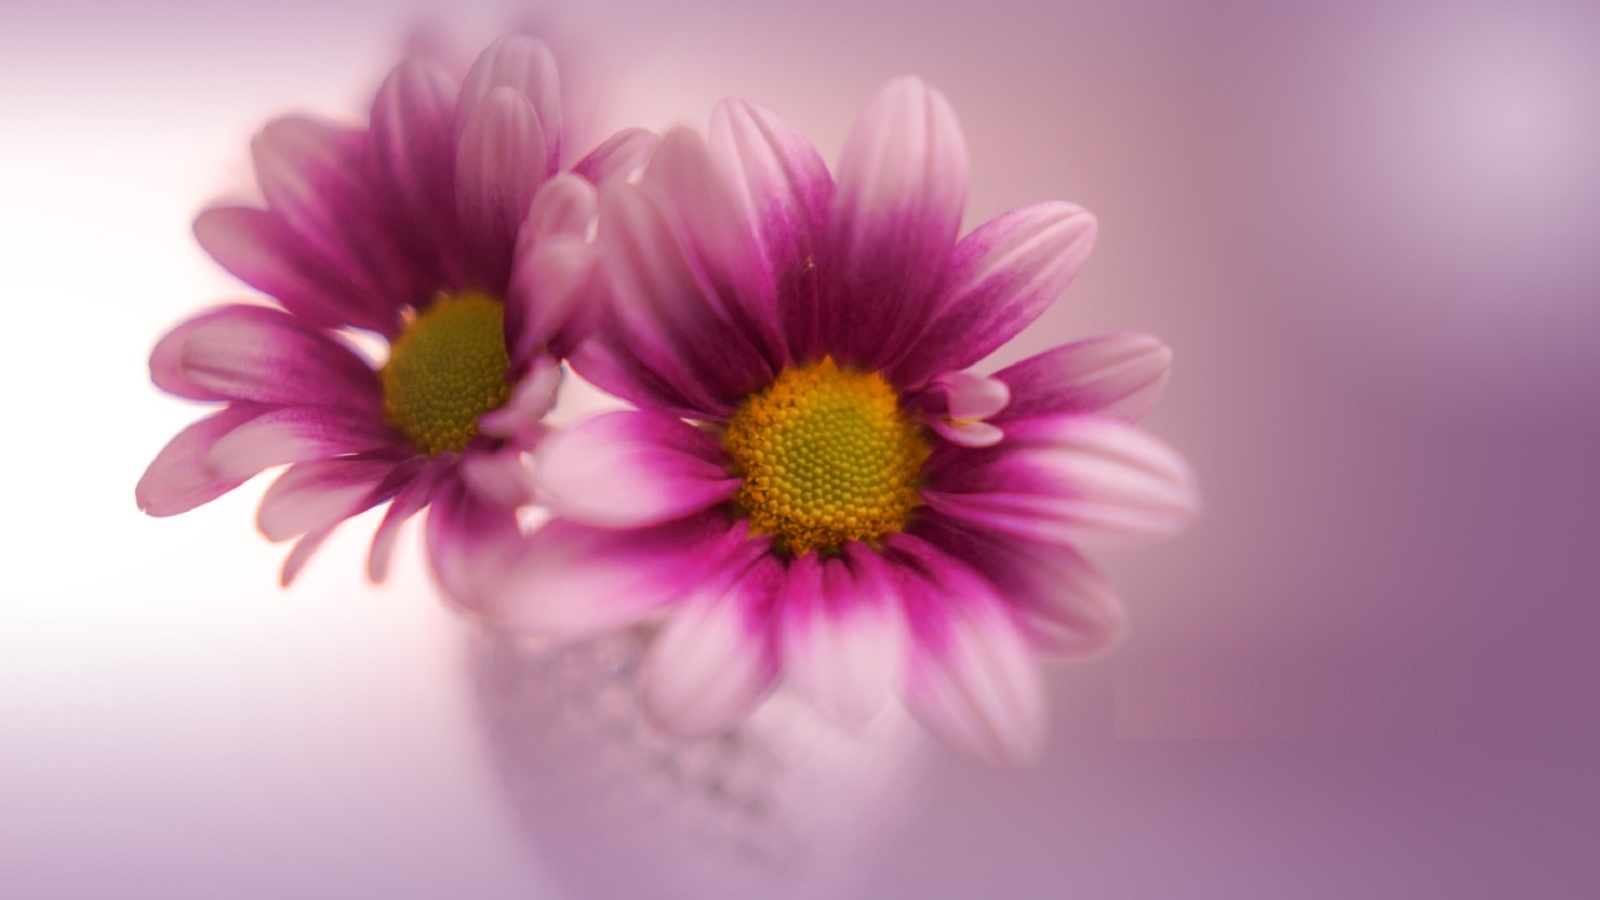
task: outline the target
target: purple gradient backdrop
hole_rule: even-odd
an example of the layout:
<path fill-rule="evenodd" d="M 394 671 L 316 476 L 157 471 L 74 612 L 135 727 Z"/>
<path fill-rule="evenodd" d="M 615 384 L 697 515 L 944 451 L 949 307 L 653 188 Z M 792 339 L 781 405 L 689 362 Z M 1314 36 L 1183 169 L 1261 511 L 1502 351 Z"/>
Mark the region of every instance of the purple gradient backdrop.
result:
<path fill-rule="evenodd" d="M 1147 329 L 1176 348 L 1175 379 L 1150 425 L 1195 462 L 1209 502 L 1203 521 L 1174 543 L 1101 556 L 1128 598 L 1135 630 L 1114 656 L 1052 671 L 1054 736 L 1045 762 L 1024 774 L 989 771 L 939 751 L 904 828 L 887 835 L 864 874 L 860 897 L 1594 897 L 1600 602 L 1600 12 L 1581 3 L 1362 3 L 1315 11 L 1262 2 L 999 3 L 980 13 L 954 4 L 809 2 L 778 11 L 707 0 L 666 9 L 591 1 L 562 19 L 596 83 L 611 84 L 599 125 L 702 123 L 724 94 L 762 99 L 835 154 L 856 111 L 885 78 L 916 71 L 946 91 L 966 126 L 974 170 L 969 225 L 1036 198 L 1074 199 L 1101 217 L 1100 245 L 1081 279 L 998 363 L 1098 330 Z M 413 14 L 379 3 L 106 3 L 8 9 L 0 44 L 0 270 L 8 290 L 9 524 L 0 626 L 0 895 L 9 897 L 564 896 L 556 878 L 514 828 L 477 730 L 458 624 L 430 598 L 415 554 L 383 591 L 359 582 L 363 524 L 346 529 L 289 594 L 273 587 L 279 554 L 249 528 L 259 484 L 181 520 L 147 521 L 132 508 L 132 483 L 163 441 L 195 413 L 148 387 L 143 361 L 153 337 L 186 310 L 239 290 L 191 245 L 186 220 L 208 197 L 247 183 L 246 136 L 269 111 L 356 113 Z M 464 30 L 482 35 L 508 13 L 474 5 Z"/>

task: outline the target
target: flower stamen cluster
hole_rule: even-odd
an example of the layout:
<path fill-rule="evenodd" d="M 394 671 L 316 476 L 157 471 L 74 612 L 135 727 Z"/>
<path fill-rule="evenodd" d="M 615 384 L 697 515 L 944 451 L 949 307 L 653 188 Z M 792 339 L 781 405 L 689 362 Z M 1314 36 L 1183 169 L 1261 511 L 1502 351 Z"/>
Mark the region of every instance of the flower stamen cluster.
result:
<path fill-rule="evenodd" d="M 506 379 L 509 364 L 504 335 L 502 303 L 485 293 L 471 292 L 442 296 L 414 319 L 393 344 L 390 358 L 381 371 L 385 419 L 423 452 L 431 456 L 447 451 L 460 452 L 478 432 L 478 417 L 505 404 L 512 387 Z"/>
<path fill-rule="evenodd" d="M 833 549 L 850 540 L 874 543 L 905 528 L 912 511 L 922 503 L 917 491 L 918 475 L 930 452 L 928 443 L 900 405 L 895 392 L 879 373 L 843 370 L 828 356 L 818 363 L 784 370 L 770 387 L 749 397 L 730 419 L 723 440 L 735 472 L 745 480 L 733 499 L 748 515 L 753 532 L 773 534 L 794 555 Z"/>

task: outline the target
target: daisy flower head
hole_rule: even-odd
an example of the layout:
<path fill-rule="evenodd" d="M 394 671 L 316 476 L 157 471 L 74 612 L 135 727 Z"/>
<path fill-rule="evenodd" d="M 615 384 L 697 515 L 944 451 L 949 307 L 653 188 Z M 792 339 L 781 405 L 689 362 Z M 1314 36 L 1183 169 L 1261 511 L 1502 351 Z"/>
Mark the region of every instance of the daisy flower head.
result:
<path fill-rule="evenodd" d="M 154 384 L 171 394 L 220 407 L 176 436 L 154 459 L 136 488 L 137 504 L 152 516 L 172 516 L 213 500 L 271 466 L 289 465 L 266 492 L 259 509 L 258 527 L 272 541 L 298 539 L 282 570 L 286 585 L 340 521 L 388 502 L 370 548 L 369 575 L 381 581 L 399 525 L 428 506 L 427 547 L 433 570 L 449 596 L 470 606 L 494 587 L 500 561 L 520 537 L 515 513 L 534 495 L 523 457 L 546 434 L 541 419 L 554 402 L 562 359 L 592 322 L 589 290 L 596 259 L 591 237 L 600 181 L 641 165 L 655 137 L 639 131 L 619 133 L 565 172 L 560 90 L 554 58 L 539 40 L 518 34 L 491 44 L 462 76 L 438 60 L 420 55 L 400 61 L 378 90 L 364 127 L 295 115 L 269 122 L 250 146 L 263 205 L 214 207 L 200 214 L 193 227 L 200 244 L 223 267 L 274 302 L 218 306 L 180 324 L 158 342 L 149 361 Z M 358 349 L 363 343 L 387 348 L 373 357 Z"/>
<path fill-rule="evenodd" d="M 1031 323 L 1076 276 L 1096 236 L 1095 218 L 1071 203 L 1047 202 L 1011 211 L 959 238 L 969 172 L 963 137 L 945 97 L 913 77 L 889 83 L 860 116 L 833 174 L 791 125 L 755 103 L 726 101 L 714 113 L 708 139 L 688 129 L 664 135 L 639 179 L 602 186 L 597 242 L 611 293 L 605 323 L 572 359 L 582 376 L 639 407 L 594 418 L 546 442 L 535 458 L 556 517 L 526 543 L 488 614 L 509 627 L 580 637 L 635 623 L 661 621 L 641 674 L 641 700 L 657 724 L 683 734 L 716 732 L 738 722 L 782 680 L 842 724 L 861 725 L 898 697 L 924 724 L 961 749 L 990 760 L 1025 763 L 1042 749 L 1046 707 L 1037 660 L 1094 655 L 1117 639 L 1123 619 L 1119 599 L 1073 547 L 1085 540 L 1175 533 L 1197 509 L 1191 470 L 1174 451 L 1135 426 L 1164 385 L 1171 353 L 1146 334 L 1110 334 L 1059 347 L 989 375 L 966 371 Z"/>

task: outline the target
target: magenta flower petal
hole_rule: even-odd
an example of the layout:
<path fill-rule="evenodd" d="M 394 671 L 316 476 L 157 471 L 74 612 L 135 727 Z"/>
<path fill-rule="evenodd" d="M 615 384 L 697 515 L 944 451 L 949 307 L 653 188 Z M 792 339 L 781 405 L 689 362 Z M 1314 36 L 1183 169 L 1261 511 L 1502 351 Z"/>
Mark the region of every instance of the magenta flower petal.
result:
<path fill-rule="evenodd" d="M 636 405 L 674 414 L 687 419 L 706 419 L 708 415 L 687 402 L 672 385 L 665 382 L 625 348 L 614 345 L 610 339 L 619 329 L 612 323 L 575 348 L 568 358 L 572 367 L 587 381 L 609 394 Z"/>
<path fill-rule="evenodd" d="M 876 370 L 901 355 L 927 324 L 957 236 L 968 188 L 967 150 L 953 111 L 942 95 L 916 78 L 901 78 L 883 88 L 864 111 L 848 139 L 839 164 L 830 225 L 827 290 L 822 317 L 826 345 L 839 360 Z"/>
<path fill-rule="evenodd" d="M 967 372 L 947 372 L 935 378 L 919 400 L 928 416 L 928 425 L 945 440 L 960 446 L 972 448 L 988 447 L 999 443 L 1005 437 L 1002 429 L 984 420 L 996 416 L 1009 402 L 1009 388 L 1004 382 Z"/>
<path fill-rule="evenodd" d="M 455 139 L 454 120 L 459 90 L 455 80 L 443 66 L 430 59 L 408 59 L 399 63 L 384 82 L 372 104 L 368 142 L 373 174 L 380 187 L 394 196 L 400 211 L 419 222 L 451 208 L 455 186 L 450 177 Z"/>
<path fill-rule="evenodd" d="M 612 289 L 613 316 L 609 323 L 608 343 L 613 353 L 627 355 L 629 365 L 601 374 L 625 377 L 634 384 L 600 385 L 628 399 L 666 389 L 675 407 L 699 411 L 707 418 L 727 418 L 736 400 L 772 373 L 761 353 L 718 313 L 719 302 L 711 297 L 713 289 L 685 256 L 672 223 L 652 197 L 629 183 L 610 182 L 602 190 L 599 244 Z M 577 365 L 584 374 L 583 354 L 577 354 Z"/>
<path fill-rule="evenodd" d="M 1014 210 L 981 226 L 957 245 L 947 281 L 931 320 L 907 355 L 892 367 L 897 383 L 917 385 L 941 370 L 963 368 L 983 359 L 1037 318 L 1073 280 L 1093 247 L 1097 226 L 1094 217 L 1071 203 L 1049 202 Z"/>
<path fill-rule="evenodd" d="M 933 523 L 918 533 L 951 557 L 967 561 L 1010 601 L 1035 651 L 1045 658 L 1060 661 L 1075 661 L 1094 656 L 1112 647 L 1124 633 L 1125 611 L 1121 600 L 1104 577 L 1076 552 L 1058 544 L 1044 544 L 952 526 L 946 523 Z"/>
<path fill-rule="evenodd" d="M 651 411 L 622 411 L 602 415 L 547 440 L 540 450 L 541 482 L 558 513 L 585 523 L 613 527 L 641 527 L 676 519 L 705 509 L 729 498 L 740 484 L 720 463 L 721 449 L 716 437 L 675 417 Z"/>
<path fill-rule="evenodd" d="M 769 373 L 788 360 L 771 280 L 744 212 L 735 197 L 730 180 L 713 160 L 704 139 L 689 129 L 677 129 L 663 136 L 639 185 L 677 215 L 674 230 L 705 289 L 701 293 L 712 313 L 759 353 Z"/>
<path fill-rule="evenodd" d="M 1035 540 L 1061 543 L 1168 535 L 1182 529 L 1198 511 L 1198 495 L 1192 472 L 1180 456 L 1159 440 L 1120 421 L 1086 415 L 1029 419 L 1006 425 L 1007 441 L 984 458 L 933 470 L 923 497 L 932 509 L 968 524 Z"/>
<path fill-rule="evenodd" d="M 614 178 L 626 178 L 643 167 L 659 139 L 654 133 L 640 128 L 624 129 L 600 144 L 573 167 L 573 173 L 594 184 L 602 184 Z"/>
<path fill-rule="evenodd" d="M 424 299 L 424 280 L 383 221 L 365 174 L 365 138 L 360 130 L 304 117 L 288 117 L 271 121 L 251 143 L 257 177 L 269 207 L 320 261 L 367 293 L 389 298 L 394 308 Z"/>
<path fill-rule="evenodd" d="M 458 283 L 466 277 L 466 263 L 459 252 L 459 225 L 456 213 L 454 167 L 456 135 L 454 123 L 459 86 L 440 63 L 427 59 L 408 59 L 397 65 L 379 91 L 372 105 L 366 153 L 378 193 L 388 199 L 392 220 L 408 238 L 415 262 L 427 268 L 440 283 Z"/>
<path fill-rule="evenodd" d="M 735 195 L 753 235 L 760 241 L 763 262 L 771 283 L 771 298 L 781 311 L 778 315 L 790 347 L 804 359 L 820 354 L 820 283 L 816 259 L 825 235 L 835 184 L 817 150 L 789 124 L 764 107 L 747 101 L 725 101 L 714 110 L 709 135 L 711 154 L 731 174 Z"/>
<path fill-rule="evenodd" d="M 352 263 L 351 269 L 360 268 L 355 259 L 346 260 L 342 254 L 355 250 L 342 245 L 348 223 L 341 214 L 359 204 L 366 189 L 358 179 L 363 146 L 360 130 L 301 116 L 273 119 L 254 139 L 251 146 L 258 182 L 270 208 L 280 215 L 296 235 L 315 247 L 333 251 L 336 259 Z"/>
<path fill-rule="evenodd" d="M 726 730 L 753 710 L 775 685 L 779 664 L 768 613 L 784 587 L 785 571 L 773 558 L 762 556 L 753 565 L 700 585 L 681 602 L 654 642 L 641 666 L 640 697 L 644 712 L 662 729 L 678 735 L 699 736 Z"/>
<path fill-rule="evenodd" d="M 977 421 L 949 421 L 942 419 L 934 419 L 929 422 L 930 427 L 940 436 L 950 443 L 969 448 L 980 448 L 993 446 L 1004 440 L 1004 430 L 987 422 Z"/>
<path fill-rule="evenodd" d="M 159 388 L 169 393 L 189 399 L 203 401 L 226 401 L 229 396 L 196 381 L 185 371 L 184 358 L 185 347 L 190 336 L 205 327 L 221 313 L 233 307 L 226 307 L 199 315 L 179 325 L 160 339 L 152 350 L 149 365 L 152 382 Z"/>
<path fill-rule="evenodd" d="M 555 235 L 583 237 L 593 224 L 598 210 L 598 195 L 593 182 L 574 174 L 567 173 L 555 176 L 543 185 L 536 194 L 523 227 L 522 246 L 526 247 L 541 238 Z"/>
<path fill-rule="evenodd" d="M 286 588 L 291 586 L 310 559 L 331 534 L 336 526 L 329 527 L 307 534 L 298 540 L 285 559 L 280 572 L 280 585 Z"/>
<path fill-rule="evenodd" d="M 426 541 L 435 576 L 449 597 L 467 609 L 479 612 L 503 592 L 509 566 L 517 554 L 522 538 L 515 511 L 480 499 L 462 480 L 451 480 L 444 483 L 432 503 L 427 520 Z"/>
<path fill-rule="evenodd" d="M 593 283 L 598 257 L 592 243 L 581 236 L 559 234 L 542 240 L 517 257 L 507 302 L 508 332 L 519 335 L 514 355 L 521 360 L 531 358 L 546 348 L 557 354 L 569 354 L 593 328 L 603 310 L 585 307 L 597 295 Z"/>
<path fill-rule="evenodd" d="M 293 466 L 269 490 L 257 519 L 262 531 L 274 540 L 305 530 L 283 563 L 279 584 L 289 587 L 312 556 L 343 521 L 395 496 L 397 488 L 402 495 L 428 482 L 415 477 L 422 466 L 418 461 L 318 460 Z M 314 482 L 323 482 L 331 492 L 332 498 L 317 497 L 312 486 Z M 408 502 L 397 496 L 385 520 L 386 524 Z M 375 539 L 372 554 L 384 554 L 380 566 L 387 565 L 387 547 L 381 548 Z M 382 581 L 384 568 L 378 568 L 373 581 Z M 272 498 L 274 509 L 269 512 L 266 500 Z M 373 475 L 379 476 L 376 481 L 367 480 Z M 305 470 L 290 478 L 298 470 Z"/>
<path fill-rule="evenodd" d="M 194 223 L 194 234 L 201 245 L 219 264 L 248 284 L 276 298 L 284 308 L 314 325 L 325 327 L 353 326 L 391 335 L 398 330 L 398 306 L 380 301 L 368 288 L 339 273 L 305 249 L 300 239 L 271 211 L 242 207 L 219 207 L 204 211 Z"/>
<path fill-rule="evenodd" d="M 1063 661 L 1076 661 L 1100 654 L 1113 647 L 1123 635 L 1126 615 L 1121 599 L 1103 576 L 1078 554 L 1068 549 L 1029 544 L 1014 545 L 1018 557 L 1012 577 L 1031 579 L 1031 586 L 1017 585 L 1016 594 L 1023 626 L 1036 649 L 1043 657 Z M 1004 575 L 995 571 L 993 580 L 1004 585 Z"/>
<path fill-rule="evenodd" d="M 547 431 L 543 417 L 554 408 L 562 377 L 562 370 L 558 361 L 551 357 L 540 355 L 530 361 L 505 405 L 479 418 L 480 433 L 510 440 L 517 447 L 531 447 L 537 445 Z"/>
<path fill-rule="evenodd" d="M 594 184 L 575 174 L 562 174 L 545 183 L 535 196 L 519 236 L 506 301 L 506 330 L 517 338 L 511 354 L 519 364 L 548 353 L 565 357 L 593 329 L 604 313 L 605 292 L 594 277 L 599 255 L 589 237 L 598 213 L 599 196 Z"/>
<path fill-rule="evenodd" d="M 394 545 L 398 537 L 400 526 L 430 503 L 437 488 L 442 472 L 440 467 L 423 464 L 411 479 L 404 482 L 392 500 L 381 523 L 375 531 L 368 555 L 368 576 L 375 584 L 385 581 Z"/>
<path fill-rule="evenodd" d="M 525 361 L 548 347 L 555 353 L 569 352 L 595 324 L 603 312 L 595 301 L 602 295 L 592 281 L 599 255 L 587 235 L 598 211 L 598 197 L 593 186 L 575 175 L 561 175 L 541 187 L 521 228 L 506 301 L 507 333 L 517 335 L 513 357 Z"/>
<path fill-rule="evenodd" d="M 220 308 L 187 321 L 161 340 L 151 354 L 152 378 L 160 388 L 179 395 L 201 400 L 246 400 L 269 404 L 335 405 L 376 415 L 377 381 L 369 365 L 346 346 L 291 315 L 268 307 L 239 305 Z"/>
<path fill-rule="evenodd" d="M 476 106 L 463 126 L 457 151 L 456 194 L 458 213 L 476 265 L 493 282 L 502 282 L 510 272 L 511 258 L 518 231 L 529 211 L 532 198 L 545 177 L 545 137 L 535 111 L 528 98 L 509 87 L 494 87 Z"/>
<path fill-rule="evenodd" d="M 534 500 L 534 481 L 526 456 L 517 445 L 507 444 L 497 449 L 465 454 L 460 465 L 461 479 L 477 497 L 490 505 L 512 510 L 531 504 Z"/>
<path fill-rule="evenodd" d="M 947 412 L 952 418 L 981 420 L 991 418 L 1007 407 L 1010 400 L 1010 388 L 1004 381 L 964 372 L 948 372 L 934 380 L 932 387 L 944 395 Z"/>
<path fill-rule="evenodd" d="M 500 88 L 506 88 L 528 100 L 542 135 L 539 154 L 533 158 L 542 171 L 552 172 L 559 168 L 562 119 L 559 78 L 555 60 L 545 43 L 526 35 L 510 35 L 495 42 L 480 55 L 469 72 L 462 87 L 457 113 L 458 132 L 464 135 L 471 127 L 472 120 L 480 114 L 482 105 Z"/>
<path fill-rule="evenodd" d="M 1141 420 L 1160 396 L 1170 373 L 1171 351 L 1155 337 L 1137 332 L 1124 332 L 1103 335 L 1055 348 L 1008 367 L 993 376 L 1011 386 L 1013 399 L 999 419 L 1008 420 L 1066 413 L 1095 413 L 1129 422 Z"/>
<path fill-rule="evenodd" d="M 906 691 L 906 706 L 923 724 L 957 749 L 992 763 L 1016 766 L 1030 764 L 1041 754 L 1046 734 L 1042 680 L 1025 639 L 997 602 L 961 611 L 932 611 L 938 601 L 935 586 L 927 585 L 928 600 L 923 603 L 927 618 L 939 622 L 918 635 L 925 644 L 912 658 Z"/>
<path fill-rule="evenodd" d="M 907 658 L 908 634 L 892 573 L 876 553 L 851 543 L 842 558 L 824 559 L 812 553 L 791 562 L 779 624 L 786 681 L 825 715 L 849 729 L 860 730 L 887 707 L 901 686 Z"/>
<path fill-rule="evenodd" d="M 913 641 L 906 686 L 906 705 L 923 723 L 959 749 L 997 764 L 1022 765 L 1033 761 L 1042 751 L 1046 730 L 1047 712 L 1041 675 L 1027 641 L 1007 603 L 996 592 L 992 583 L 929 545 L 905 536 L 897 536 L 890 543 L 916 561 L 922 575 L 904 570 L 901 587 Z"/>
<path fill-rule="evenodd" d="M 683 596 L 711 574 L 739 564 L 748 565 L 753 555 L 742 529 L 732 529 L 720 516 L 702 515 L 647 529 L 623 530 L 597 528 L 557 517 L 526 540 L 509 574 L 509 588 L 482 611 L 495 626 L 519 632 L 535 632 L 565 639 L 585 639 L 655 617 L 665 605 Z"/>
<path fill-rule="evenodd" d="M 242 481 L 267 468 L 277 465 L 397 447 L 397 437 L 379 420 L 353 417 L 349 411 L 328 407 L 291 407 L 276 409 L 253 418 L 217 441 L 201 461 L 203 468 L 217 479 Z"/>
<path fill-rule="evenodd" d="M 269 407 L 243 402 L 235 403 L 208 417 L 191 424 L 171 440 L 154 459 L 136 486 L 135 494 L 138 507 L 149 515 L 163 517 L 183 513 L 217 498 L 242 484 L 250 476 L 220 477 L 201 464 L 217 442 L 238 428 L 266 412 Z"/>
<path fill-rule="evenodd" d="M 390 460 L 341 459 L 314 459 L 291 466 L 278 477 L 264 495 L 257 516 L 258 527 L 269 540 L 280 541 L 328 528 L 387 499 L 378 489 L 394 471 L 397 462 Z"/>

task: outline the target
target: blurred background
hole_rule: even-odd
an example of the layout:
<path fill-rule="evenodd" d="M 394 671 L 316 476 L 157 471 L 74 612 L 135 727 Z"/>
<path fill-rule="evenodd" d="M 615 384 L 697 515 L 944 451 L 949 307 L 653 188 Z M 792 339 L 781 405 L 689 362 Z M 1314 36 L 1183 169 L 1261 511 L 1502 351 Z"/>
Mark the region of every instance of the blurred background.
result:
<path fill-rule="evenodd" d="M 1134 628 L 1113 656 L 1051 671 L 1054 737 L 1040 766 L 1000 773 L 924 746 L 897 822 L 878 829 L 845 897 L 1594 897 L 1600 530 L 1600 9 L 1585 3 L 1349 3 L 1322 7 L 1264 2 L 806 2 L 779 10 L 721 0 L 655 5 L 595 0 L 535 7 L 475 3 L 438 14 L 468 51 L 530 13 L 545 17 L 592 95 L 595 126 L 703 124 L 723 95 L 757 98 L 797 123 L 832 160 L 858 110 L 886 78 L 913 71 L 943 89 L 963 119 L 974 168 L 968 227 L 1026 201 L 1070 198 L 1100 216 L 1100 245 L 1080 279 L 993 367 L 1075 337 L 1118 328 L 1152 331 L 1176 350 L 1174 380 L 1148 425 L 1193 460 L 1209 504 L 1199 524 L 1171 543 L 1097 556 L 1124 591 Z M 211 198 L 249 191 L 248 137 L 270 114 L 303 109 L 356 119 L 423 9 L 364 1 L 66 3 L 9 6 L 0 39 L 0 240 L 6 476 L 0 616 L 0 894 L 9 897 L 582 897 L 582 882 L 525 821 L 549 814 L 509 788 L 518 751 L 479 638 L 432 596 L 414 537 L 386 588 L 360 578 L 371 517 L 345 526 L 289 592 L 275 586 L 282 553 L 252 527 L 263 479 L 179 519 L 148 520 L 134 508 L 133 485 L 155 452 L 199 411 L 150 387 L 145 360 L 155 338 L 190 310 L 245 293 L 193 243 L 188 221 Z M 596 864 L 629 865 L 596 845 Z"/>

